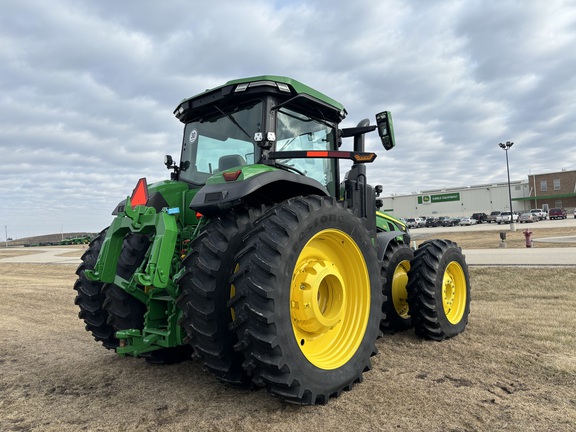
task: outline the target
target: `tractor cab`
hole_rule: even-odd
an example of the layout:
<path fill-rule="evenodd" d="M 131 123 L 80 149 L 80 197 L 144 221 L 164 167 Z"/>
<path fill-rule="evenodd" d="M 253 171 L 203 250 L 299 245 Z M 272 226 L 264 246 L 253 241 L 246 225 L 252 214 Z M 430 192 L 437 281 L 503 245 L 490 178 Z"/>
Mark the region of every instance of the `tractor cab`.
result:
<path fill-rule="evenodd" d="M 376 154 L 365 153 L 363 146 L 355 146 L 355 152 L 338 152 L 343 137 L 354 136 L 355 140 L 362 139 L 364 133 L 374 130 L 376 126 L 341 130 L 337 127 L 347 114 L 344 107 L 337 101 L 293 79 L 276 76 L 260 76 L 231 82 L 182 101 L 174 111 L 177 118 L 185 124 L 180 165 L 176 166 L 169 156 L 167 167 L 174 169 L 173 179 L 186 182 L 201 189 L 190 206 L 204 214 L 215 214 L 254 194 L 273 196 L 280 200 L 299 194 L 330 195 L 342 200 L 338 159 L 349 158 L 361 163 L 371 162 Z M 391 148 L 394 144 L 392 125 L 388 112 L 377 115 L 378 132 L 387 139 L 386 147 Z"/>
<path fill-rule="evenodd" d="M 233 168 L 255 165 L 266 165 L 314 179 L 332 195 L 336 195 L 338 180 L 338 162 L 334 159 L 321 159 L 284 157 L 272 160 L 268 157 L 270 152 L 299 151 L 323 151 L 336 150 L 339 144 L 338 125 L 346 113 L 342 105 L 322 94 L 294 80 L 282 77 L 264 76 L 237 80 L 182 101 L 173 113 L 185 124 L 180 165 L 176 168 L 178 179 L 196 185 L 204 185 L 210 177 Z"/>

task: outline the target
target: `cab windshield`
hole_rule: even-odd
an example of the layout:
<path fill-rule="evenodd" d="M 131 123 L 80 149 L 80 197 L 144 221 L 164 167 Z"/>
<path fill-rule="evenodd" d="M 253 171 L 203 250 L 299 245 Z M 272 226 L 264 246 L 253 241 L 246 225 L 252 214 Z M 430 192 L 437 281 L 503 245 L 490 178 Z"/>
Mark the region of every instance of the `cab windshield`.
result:
<path fill-rule="evenodd" d="M 335 149 L 336 128 L 333 124 L 301 114 L 286 108 L 280 108 L 277 113 L 276 152 L 303 150 L 330 150 Z M 337 159 L 306 158 L 304 159 L 276 159 L 277 163 L 287 168 L 316 180 L 329 189 L 330 193 L 334 195 L 335 178 Z"/>
<path fill-rule="evenodd" d="M 233 167 L 254 163 L 255 144 L 253 139 L 256 132 L 261 132 L 263 119 L 262 114 L 262 100 L 256 100 L 223 110 L 215 106 L 212 114 L 186 124 L 184 132 L 181 161 L 180 179 L 198 184 L 204 184 L 211 175 Z"/>

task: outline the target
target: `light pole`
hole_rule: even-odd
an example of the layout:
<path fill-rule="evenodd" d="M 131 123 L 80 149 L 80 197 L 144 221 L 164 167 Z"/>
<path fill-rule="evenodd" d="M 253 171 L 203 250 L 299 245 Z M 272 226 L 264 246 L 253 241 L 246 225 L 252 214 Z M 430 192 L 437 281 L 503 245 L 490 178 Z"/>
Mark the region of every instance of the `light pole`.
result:
<path fill-rule="evenodd" d="M 508 185 L 509 194 L 510 216 L 510 231 L 516 231 L 516 229 L 513 216 L 512 201 L 511 191 L 510 174 L 509 168 L 508 151 L 514 143 L 509 141 L 505 143 L 499 143 L 499 147 L 506 151 L 506 163 L 507 167 Z"/>

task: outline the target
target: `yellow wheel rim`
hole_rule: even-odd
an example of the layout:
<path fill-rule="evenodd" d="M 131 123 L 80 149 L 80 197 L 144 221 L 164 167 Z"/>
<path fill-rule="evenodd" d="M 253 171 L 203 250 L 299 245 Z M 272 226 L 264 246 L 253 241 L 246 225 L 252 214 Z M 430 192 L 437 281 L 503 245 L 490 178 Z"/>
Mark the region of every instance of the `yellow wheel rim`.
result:
<path fill-rule="evenodd" d="M 442 299 L 445 316 L 451 324 L 456 324 L 460 322 L 464 315 L 466 305 L 467 287 L 465 275 L 463 270 L 459 263 L 451 261 L 444 272 L 442 290 Z"/>
<path fill-rule="evenodd" d="M 408 280 L 408 272 L 410 269 L 410 261 L 404 260 L 399 263 L 394 272 L 391 288 L 392 299 L 395 310 L 398 315 L 403 318 L 409 318 L 409 307 L 407 299 L 407 290 L 406 288 Z"/>
<path fill-rule="evenodd" d="M 365 260 L 357 244 L 344 232 L 333 229 L 326 229 L 314 235 L 303 248 L 297 260 L 292 276 L 290 296 L 290 314 L 294 335 L 298 345 L 307 359 L 317 367 L 326 370 L 336 369 L 346 364 L 357 351 L 364 337 L 370 313 L 370 282 Z"/>
<path fill-rule="evenodd" d="M 235 295 L 236 289 L 234 284 L 231 284 L 230 287 L 230 298 L 233 298 Z M 235 321 L 236 318 L 234 309 L 232 308 L 230 308 L 231 317 L 232 321 Z M 237 263 L 234 270 L 234 274 L 238 272 L 239 268 L 239 264 Z"/>

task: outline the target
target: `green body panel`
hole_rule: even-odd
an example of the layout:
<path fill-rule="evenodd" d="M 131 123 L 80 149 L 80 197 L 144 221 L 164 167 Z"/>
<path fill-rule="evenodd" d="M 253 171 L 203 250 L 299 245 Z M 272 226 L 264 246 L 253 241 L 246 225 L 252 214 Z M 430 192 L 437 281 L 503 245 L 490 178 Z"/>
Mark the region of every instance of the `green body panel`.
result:
<path fill-rule="evenodd" d="M 376 220 L 377 228 L 384 231 L 389 231 L 398 230 L 406 232 L 407 228 L 405 223 L 398 219 L 397 219 L 390 215 L 380 211 L 376 211 Z"/>
<path fill-rule="evenodd" d="M 239 167 L 228 169 L 220 173 L 214 175 L 207 179 L 206 184 L 223 184 L 227 183 L 223 176 L 223 172 L 230 172 L 240 170 L 241 174 L 236 181 L 242 181 L 263 173 L 275 171 L 280 170 L 277 168 L 261 164 L 255 164 L 253 165 L 247 165 Z"/>
<path fill-rule="evenodd" d="M 195 212 L 191 210 L 188 206 L 198 189 L 191 189 L 189 185 L 183 182 L 171 180 L 163 180 L 158 182 L 148 185 L 148 192 L 151 197 L 155 193 L 160 193 L 167 203 L 169 208 L 179 208 L 180 212 L 176 217 L 182 226 L 195 225 L 198 223 Z"/>
<path fill-rule="evenodd" d="M 128 197 L 125 211 L 116 217 L 109 228 L 101 250 L 99 258 L 94 270 L 85 272 L 90 280 L 116 284 L 129 292 L 134 289 L 133 284 L 116 275 L 116 270 L 123 243 L 125 236 L 131 232 L 146 235 L 154 235 L 148 264 L 143 272 L 136 272 L 133 277 L 134 281 L 144 286 L 152 286 L 163 288 L 167 287 L 173 253 L 178 235 L 178 229 L 175 216 L 164 212 L 157 213 L 153 207 L 137 206 L 133 210 Z M 144 298 L 142 293 L 138 298 Z"/>
<path fill-rule="evenodd" d="M 376 219 L 377 231 L 390 232 L 395 231 L 403 233 L 395 238 L 402 243 L 405 239 L 405 235 L 409 235 L 408 229 L 405 223 L 398 219 L 386 213 L 377 210 L 376 215 Z"/>

